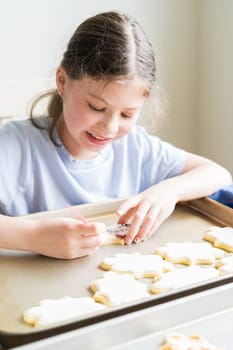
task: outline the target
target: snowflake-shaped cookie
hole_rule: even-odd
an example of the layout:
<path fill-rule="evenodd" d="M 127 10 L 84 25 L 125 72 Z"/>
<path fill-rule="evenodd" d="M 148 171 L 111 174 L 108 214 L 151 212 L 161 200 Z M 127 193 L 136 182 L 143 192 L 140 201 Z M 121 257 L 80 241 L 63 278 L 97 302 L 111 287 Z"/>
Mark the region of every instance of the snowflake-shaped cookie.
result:
<path fill-rule="evenodd" d="M 94 293 L 93 297 L 95 301 L 100 302 L 108 306 L 119 305 L 123 303 L 129 302 L 150 296 L 147 285 L 145 283 L 139 282 L 130 274 L 119 274 L 115 272 L 109 271 L 104 274 L 103 278 L 100 278 L 93 281 L 90 286 Z"/>
<path fill-rule="evenodd" d="M 161 256 L 152 254 L 152 255 L 141 254 L 137 252 L 132 254 L 116 254 L 112 257 L 104 258 L 101 262 L 100 267 L 106 270 L 109 270 L 121 273 L 127 273 L 132 274 L 135 278 L 139 278 L 146 277 L 152 278 L 156 276 L 160 276 L 164 272 L 170 271 L 174 268 L 173 264 L 167 261 L 163 260 Z"/>
<path fill-rule="evenodd" d="M 189 265 L 198 264 L 214 264 L 216 260 L 224 256 L 224 252 L 220 249 L 213 247 L 207 243 L 201 242 L 203 243 L 189 242 L 183 242 L 179 243 L 168 243 L 164 246 L 157 249 L 155 253 L 161 255 L 163 258 L 176 264 L 180 263 L 181 264 Z"/>
<path fill-rule="evenodd" d="M 227 251 L 228 252 L 233 252 L 233 228 L 229 227 L 224 227 L 222 228 L 213 226 L 208 229 L 204 234 L 204 239 L 210 242 L 216 247 L 221 248 Z"/>
<path fill-rule="evenodd" d="M 24 312 L 23 317 L 24 320 L 27 324 L 35 326 L 41 326 L 59 322 L 86 314 L 96 311 L 101 310 L 105 308 L 105 306 L 101 304 L 96 302 L 90 297 L 86 297 L 74 298 L 67 296 L 57 299 L 47 299 L 40 301 L 38 306 L 31 307 Z"/>
<path fill-rule="evenodd" d="M 130 227 L 130 224 L 111 224 L 113 225 L 108 225 L 106 228 L 106 237 L 104 241 L 103 240 L 103 245 L 112 245 L 110 244 L 117 245 L 124 245 L 125 243 L 124 238 L 127 234 Z"/>
<path fill-rule="evenodd" d="M 172 271 L 165 273 L 160 277 L 159 281 L 152 283 L 151 290 L 152 293 L 159 293 L 183 287 L 191 284 L 196 283 L 213 278 L 219 276 L 219 271 L 213 267 L 203 268 L 194 264 L 193 266 L 184 267 L 179 269 L 176 269 Z"/>

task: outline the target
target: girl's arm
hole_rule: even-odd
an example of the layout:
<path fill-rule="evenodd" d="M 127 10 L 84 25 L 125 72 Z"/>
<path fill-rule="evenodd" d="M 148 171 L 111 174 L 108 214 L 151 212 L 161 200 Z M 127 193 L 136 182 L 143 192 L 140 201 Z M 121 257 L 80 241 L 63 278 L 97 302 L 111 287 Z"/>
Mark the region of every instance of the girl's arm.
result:
<path fill-rule="evenodd" d="M 182 201 L 190 200 L 210 195 L 218 190 L 222 187 L 231 183 L 232 179 L 231 175 L 226 169 L 215 163 L 205 158 L 187 152 L 185 165 L 181 175 L 170 178 L 164 180 L 141 193 L 128 199 L 118 208 L 117 213 L 121 216 L 118 222 L 123 223 L 131 219 L 131 227 L 125 240 L 128 245 L 133 241 L 138 242 L 151 236 L 159 226 L 173 211 L 177 202 Z"/>
<path fill-rule="evenodd" d="M 92 223 L 84 224 L 75 219 L 69 218 L 51 218 L 41 221 L 27 220 L 20 218 L 16 218 L 0 215 L 0 248 L 20 250 L 28 251 L 52 257 L 64 259 L 71 259 L 91 254 L 100 246 L 105 236 L 105 225 L 101 223 Z"/>
<path fill-rule="evenodd" d="M 232 182 L 232 178 L 229 172 L 224 168 L 218 164 L 203 157 L 190 153 L 186 153 L 186 163 L 181 175 L 176 177 L 174 181 L 178 187 L 177 188 L 178 201 L 184 201 L 211 195 L 218 190 L 226 185 L 230 184 Z"/>

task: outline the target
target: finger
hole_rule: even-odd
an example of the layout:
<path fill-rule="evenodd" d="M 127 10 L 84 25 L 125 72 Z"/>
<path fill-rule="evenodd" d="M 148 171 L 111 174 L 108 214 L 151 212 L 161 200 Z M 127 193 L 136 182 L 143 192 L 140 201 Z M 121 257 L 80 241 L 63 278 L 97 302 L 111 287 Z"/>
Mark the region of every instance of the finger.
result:
<path fill-rule="evenodd" d="M 125 214 L 120 217 L 117 223 L 119 224 L 123 224 L 128 222 L 133 216 L 137 209 L 137 207 L 135 207 L 130 209 L 125 213 Z"/>
<path fill-rule="evenodd" d="M 116 211 L 116 213 L 120 216 L 122 216 L 132 208 L 133 208 L 137 207 L 140 202 L 140 197 L 138 196 L 133 196 L 121 204 Z"/>
<path fill-rule="evenodd" d="M 162 211 L 160 211 L 160 213 L 158 215 L 156 220 L 151 228 L 144 237 L 144 240 L 146 240 L 150 238 L 155 232 L 159 227 L 165 219 L 166 217 L 165 218 L 162 214 L 161 216 Z"/>
<path fill-rule="evenodd" d="M 132 221 L 130 228 L 125 238 L 125 242 L 126 244 L 130 244 L 134 239 L 137 235 L 140 229 L 140 225 L 141 226 L 146 215 L 149 210 L 150 206 L 149 202 L 144 201 L 139 205 L 137 210 Z"/>
<path fill-rule="evenodd" d="M 101 235 L 85 237 L 83 237 L 80 243 L 81 250 L 82 249 L 89 249 L 99 247 L 102 243 L 103 239 L 102 234 Z"/>
<path fill-rule="evenodd" d="M 88 224 L 82 224 L 81 227 L 79 225 L 79 231 L 81 228 L 81 236 L 86 237 L 97 236 L 105 232 L 106 232 L 106 225 L 103 223 L 90 223 Z"/>
<path fill-rule="evenodd" d="M 147 214 L 142 225 L 141 226 L 139 231 L 136 237 L 135 238 L 135 242 L 138 243 L 143 240 L 144 240 L 144 238 L 153 233 L 153 228 L 155 225 L 157 221 L 161 208 L 157 206 L 150 209 Z"/>

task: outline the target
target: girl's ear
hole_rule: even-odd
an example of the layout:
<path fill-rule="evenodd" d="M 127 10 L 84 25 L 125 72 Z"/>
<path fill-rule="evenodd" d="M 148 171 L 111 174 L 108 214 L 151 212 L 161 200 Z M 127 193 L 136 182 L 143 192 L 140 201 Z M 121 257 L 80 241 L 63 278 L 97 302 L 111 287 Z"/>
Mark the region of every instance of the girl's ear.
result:
<path fill-rule="evenodd" d="M 62 67 L 59 67 L 56 72 L 56 83 L 58 92 L 61 97 L 63 96 L 64 92 L 65 83 L 68 77 L 67 78 L 67 73 L 65 71 Z"/>

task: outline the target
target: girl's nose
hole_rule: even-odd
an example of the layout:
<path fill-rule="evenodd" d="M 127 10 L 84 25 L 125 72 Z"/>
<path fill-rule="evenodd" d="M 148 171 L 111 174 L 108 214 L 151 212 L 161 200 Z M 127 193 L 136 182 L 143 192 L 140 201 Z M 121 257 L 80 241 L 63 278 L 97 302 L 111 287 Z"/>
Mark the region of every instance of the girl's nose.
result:
<path fill-rule="evenodd" d="M 102 128 L 106 130 L 108 133 L 113 135 L 117 133 L 119 128 L 119 121 L 117 116 L 112 115 L 105 118 L 105 119 L 102 123 Z"/>

